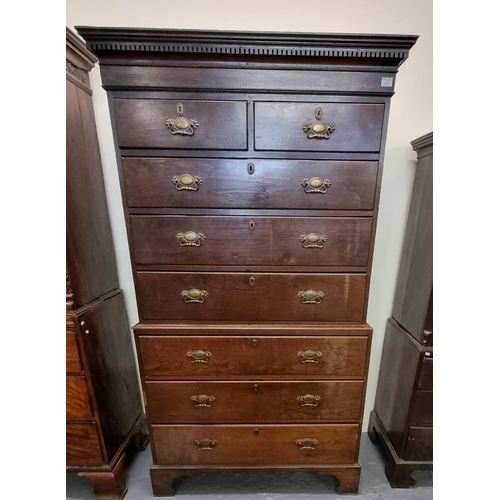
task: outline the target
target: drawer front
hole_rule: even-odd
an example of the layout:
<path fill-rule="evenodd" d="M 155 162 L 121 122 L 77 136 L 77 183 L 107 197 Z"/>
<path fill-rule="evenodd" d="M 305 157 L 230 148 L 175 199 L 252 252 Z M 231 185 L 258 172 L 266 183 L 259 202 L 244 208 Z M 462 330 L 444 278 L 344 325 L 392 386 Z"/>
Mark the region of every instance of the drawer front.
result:
<path fill-rule="evenodd" d="M 224 320 L 257 321 L 261 320 L 362 322 L 366 290 L 366 274 L 345 274 L 231 273 L 192 273 L 138 272 L 136 281 L 140 315 L 142 320 Z"/>
<path fill-rule="evenodd" d="M 433 428 L 417 427 L 410 427 L 409 434 L 404 459 L 410 461 L 417 461 L 421 460 L 426 461 L 433 459 Z"/>
<path fill-rule="evenodd" d="M 151 426 L 158 465 L 236 465 L 335 464 L 355 462 L 358 436 L 358 425 L 340 424 L 336 425 L 233 425 L 173 426 L 155 425 Z"/>
<path fill-rule="evenodd" d="M 91 408 L 88 390 L 86 381 L 84 377 L 66 376 L 66 420 L 91 420 L 93 416 Z"/>
<path fill-rule="evenodd" d="M 285 423 L 302 422 L 359 422 L 363 387 L 363 381 L 297 382 L 268 382 L 260 381 L 229 382 L 146 382 L 146 389 L 149 419 L 153 423 L 232 423 L 281 422 Z"/>
<path fill-rule="evenodd" d="M 423 356 L 422 365 L 418 387 L 418 389 L 424 391 L 433 391 L 433 359 L 428 357 Z"/>
<path fill-rule="evenodd" d="M 361 161 L 260 160 L 217 159 L 149 158 L 122 158 L 127 203 L 129 207 L 156 207 L 290 209 L 373 210 L 378 168 L 377 162 Z M 330 180 L 321 187 L 311 189 L 307 181 L 314 178 Z M 186 173 L 189 177 L 184 185 L 180 180 Z M 249 175 L 249 164 L 253 165 L 253 173 Z"/>
<path fill-rule="evenodd" d="M 67 330 L 66 335 L 66 372 L 79 372 L 83 371 L 83 369 L 81 361 L 75 333 Z"/>
<path fill-rule="evenodd" d="M 255 150 L 276 150 L 334 152 L 378 152 L 380 148 L 384 115 L 384 104 L 350 103 L 255 102 Z M 316 109 L 321 109 L 321 119 L 316 118 Z M 319 130 L 333 125 L 334 131 Z M 318 125 L 319 122 L 325 125 Z"/>
<path fill-rule="evenodd" d="M 66 424 L 66 464 L 69 466 L 82 466 L 103 465 L 103 459 L 96 427 L 94 423 L 81 423 L 77 424 Z"/>
<path fill-rule="evenodd" d="M 130 216 L 136 264 L 226 265 L 244 265 L 335 266 L 367 266 L 372 222 L 371 218 L 322 218 L 295 217 L 291 218 L 269 217 L 175 216 Z"/>
<path fill-rule="evenodd" d="M 357 379 L 362 380 L 365 375 L 365 361 L 367 353 L 368 338 L 363 336 L 309 337 L 186 337 L 139 336 L 138 341 L 143 373 L 146 379 L 183 380 L 224 379 L 230 377 L 236 379 L 245 379 L 252 377 L 291 379 Z"/>
<path fill-rule="evenodd" d="M 199 100 L 183 101 L 142 99 L 114 99 L 117 136 L 119 146 L 123 148 L 162 148 L 195 149 L 217 149 L 242 150 L 247 149 L 247 103 L 243 101 L 205 101 Z M 181 130 L 181 124 L 174 122 L 180 118 L 178 105 L 182 103 L 183 121 L 187 128 Z M 196 122 L 195 127 L 192 120 Z"/>
<path fill-rule="evenodd" d="M 413 408 L 412 413 L 410 419 L 410 425 L 416 426 L 420 426 L 429 427 L 433 425 L 433 392 L 429 391 L 417 391 Z"/>

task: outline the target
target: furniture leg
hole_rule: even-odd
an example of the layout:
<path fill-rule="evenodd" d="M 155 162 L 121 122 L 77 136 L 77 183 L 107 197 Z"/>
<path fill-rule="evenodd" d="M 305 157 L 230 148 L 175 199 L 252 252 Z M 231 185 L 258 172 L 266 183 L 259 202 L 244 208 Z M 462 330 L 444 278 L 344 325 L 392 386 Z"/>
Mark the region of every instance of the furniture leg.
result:
<path fill-rule="evenodd" d="M 386 465 L 385 470 L 386 476 L 392 488 L 408 488 L 416 484 L 416 480 L 412 476 L 412 474 L 414 467 L 409 465 L 401 464 L 396 464 L 390 460 L 390 463 Z"/>
<path fill-rule="evenodd" d="M 137 450 L 145 450 L 149 442 L 149 435 L 148 433 L 146 421 L 144 420 L 141 426 L 137 431 L 134 436 L 134 444 Z"/>
<path fill-rule="evenodd" d="M 339 494 L 350 494 L 358 492 L 360 478 L 360 474 L 361 468 L 359 467 L 347 468 L 331 469 L 323 471 L 318 471 L 323 475 L 329 475 L 335 477 L 338 481 L 337 490 L 335 491 Z"/>
<path fill-rule="evenodd" d="M 124 468 L 125 454 L 123 454 L 112 471 L 108 472 L 79 472 L 77 476 L 89 478 L 94 484 L 94 492 L 98 499 L 99 500 L 119 500 L 123 499 L 128 489 L 125 480 L 125 473 Z"/>

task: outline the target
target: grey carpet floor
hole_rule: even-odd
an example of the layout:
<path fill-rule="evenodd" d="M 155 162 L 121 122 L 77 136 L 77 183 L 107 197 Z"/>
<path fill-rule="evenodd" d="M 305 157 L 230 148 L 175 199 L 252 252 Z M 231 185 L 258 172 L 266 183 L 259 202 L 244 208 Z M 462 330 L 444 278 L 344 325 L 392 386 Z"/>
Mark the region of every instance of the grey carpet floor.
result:
<path fill-rule="evenodd" d="M 432 471 L 424 471 L 413 473 L 418 485 L 407 489 L 391 489 L 384 473 L 385 461 L 380 447 L 372 444 L 367 435 L 363 433 L 360 451 L 360 461 L 362 468 L 360 485 L 358 495 L 339 495 L 335 493 L 336 480 L 332 477 L 303 472 L 291 473 L 218 473 L 202 474 L 182 479 L 178 486 L 176 496 L 185 500 L 302 500 L 310 498 L 316 500 L 327 500 L 352 498 L 358 500 L 374 500 L 378 499 L 399 500 L 432 500 Z M 155 498 L 152 493 L 149 474 L 149 468 L 152 462 L 149 446 L 146 450 L 136 453 L 127 464 L 127 476 L 128 492 L 124 500 L 151 500 Z M 92 490 L 92 484 L 89 480 L 67 473 L 67 500 L 95 500 Z"/>

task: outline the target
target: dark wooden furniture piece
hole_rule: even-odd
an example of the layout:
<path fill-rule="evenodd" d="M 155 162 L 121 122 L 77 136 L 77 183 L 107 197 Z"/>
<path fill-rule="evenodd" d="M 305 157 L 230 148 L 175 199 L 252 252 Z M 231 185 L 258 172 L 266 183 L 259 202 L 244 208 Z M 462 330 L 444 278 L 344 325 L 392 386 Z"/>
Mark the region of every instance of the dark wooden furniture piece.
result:
<path fill-rule="evenodd" d="M 372 330 L 365 320 L 389 106 L 397 70 L 415 42 L 415 36 L 287 34 L 78 27 L 90 50 L 99 57 L 103 85 L 108 94 L 120 172 L 140 320 L 135 330 L 153 454 L 152 485 L 155 496 L 172 495 L 174 479 L 203 471 L 308 470 L 337 477 L 339 493 L 357 492 L 359 479 L 358 453 Z"/>
<path fill-rule="evenodd" d="M 118 278 L 108 213 L 88 74 L 97 60 L 74 33 L 67 29 L 66 34 L 67 124 L 67 253 L 66 298 L 66 432 L 67 470 L 93 480 L 97 497 L 103 500 L 122 499 L 127 490 L 124 478 L 124 459 L 126 450 L 132 440 L 140 447 L 146 447 L 147 436 L 130 330 L 122 292 L 119 288 Z"/>
<path fill-rule="evenodd" d="M 375 405 L 370 417 L 369 434 L 372 440 L 379 439 L 386 452 L 389 463 L 386 467 L 386 475 L 392 487 L 406 488 L 415 484 L 412 471 L 432 469 L 433 408 L 432 287 L 432 269 L 433 137 L 431 132 L 411 143 L 417 154 L 417 164 L 393 308 L 393 315 L 388 322 L 384 344 Z"/>

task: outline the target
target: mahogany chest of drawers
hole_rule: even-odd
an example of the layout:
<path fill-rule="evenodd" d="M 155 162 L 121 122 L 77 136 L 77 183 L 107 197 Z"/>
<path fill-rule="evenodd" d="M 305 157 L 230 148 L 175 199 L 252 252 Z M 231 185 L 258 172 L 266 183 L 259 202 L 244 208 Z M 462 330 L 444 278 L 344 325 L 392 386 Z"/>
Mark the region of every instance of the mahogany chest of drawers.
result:
<path fill-rule="evenodd" d="M 209 470 L 308 470 L 335 476 L 339 481 L 338 492 L 357 492 L 359 477 L 358 453 L 372 329 L 366 324 L 367 301 L 390 98 L 394 90 L 395 73 L 415 42 L 415 36 L 245 33 L 78 27 L 90 50 L 99 56 L 103 86 L 107 90 L 117 152 L 140 321 L 135 331 L 153 453 L 152 484 L 156 496 L 172 495 L 174 479 Z"/>

